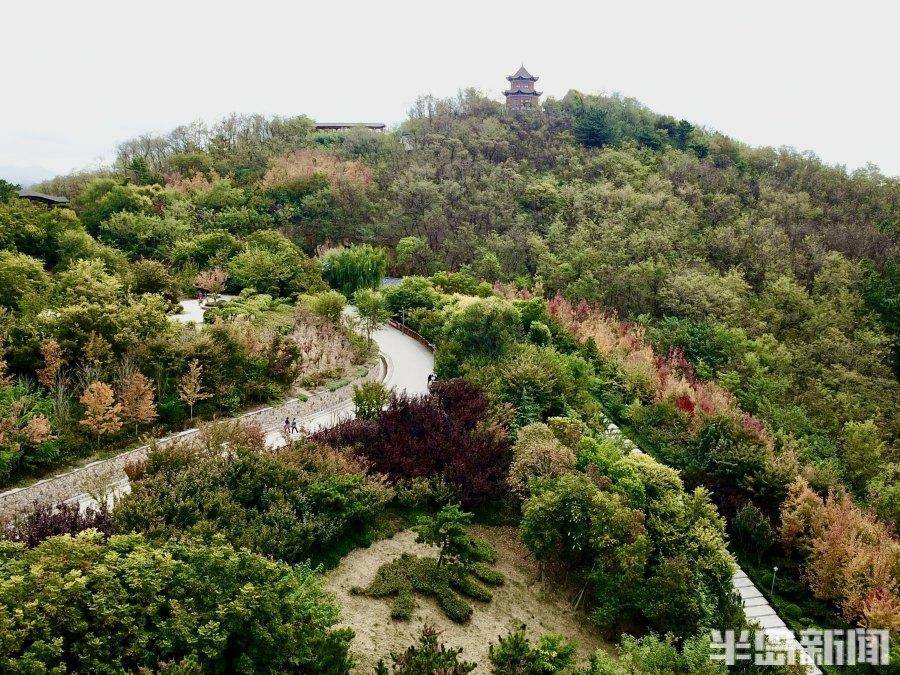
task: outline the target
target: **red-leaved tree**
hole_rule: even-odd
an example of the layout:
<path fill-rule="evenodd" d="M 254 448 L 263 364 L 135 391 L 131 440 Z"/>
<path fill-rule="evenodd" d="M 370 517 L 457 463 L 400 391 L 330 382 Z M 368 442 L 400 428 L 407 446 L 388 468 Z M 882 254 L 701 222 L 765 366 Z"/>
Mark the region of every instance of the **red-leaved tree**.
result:
<path fill-rule="evenodd" d="M 394 395 L 377 420 L 350 420 L 316 434 L 314 440 L 339 448 L 351 447 L 370 461 L 374 470 L 396 478 L 443 476 L 452 487 L 464 507 L 473 508 L 504 495 L 507 491 L 506 478 L 511 460 L 511 450 L 506 431 L 503 427 L 488 420 L 488 402 L 483 392 L 465 380 L 435 381 L 428 395 L 420 396 Z"/>

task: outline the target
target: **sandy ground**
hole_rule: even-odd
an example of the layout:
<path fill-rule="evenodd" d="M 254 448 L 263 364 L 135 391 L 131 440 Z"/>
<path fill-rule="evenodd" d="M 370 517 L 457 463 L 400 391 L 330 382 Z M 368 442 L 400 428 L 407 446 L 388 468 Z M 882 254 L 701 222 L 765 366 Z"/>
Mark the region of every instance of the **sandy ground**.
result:
<path fill-rule="evenodd" d="M 496 567 L 507 577 L 504 585 L 494 588 L 494 599 L 489 603 L 472 602 L 476 610 L 468 624 L 460 625 L 449 620 L 433 600 L 416 595 L 417 604 L 412 620 L 404 623 L 390 619 L 390 600 L 351 595 L 350 589 L 355 586 L 368 586 L 380 566 L 406 552 L 421 555 L 436 555 L 436 550 L 416 543 L 414 533 L 408 529 L 391 538 L 379 541 L 366 549 L 357 549 L 344 558 L 339 566 L 327 574 L 327 584 L 342 605 L 343 625 L 353 628 L 356 633 L 352 649 L 357 658 L 357 673 L 371 673 L 378 658 L 384 658 L 389 663 L 390 651 L 402 651 L 416 640 L 425 622 L 435 626 L 443 633 L 441 638 L 448 646 L 463 647 L 462 657 L 480 664 L 475 673 L 489 673 L 487 656 L 489 645 L 497 642 L 498 637 L 523 624 L 533 639 L 544 633 L 556 633 L 578 642 L 580 660 L 585 662 L 593 651 L 602 645 L 599 635 L 591 629 L 584 615 L 575 612 L 568 600 L 569 592 L 551 592 L 560 585 L 536 582 L 536 564 L 518 540 L 514 527 L 475 527 L 472 532 L 495 545 L 498 556 Z"/>

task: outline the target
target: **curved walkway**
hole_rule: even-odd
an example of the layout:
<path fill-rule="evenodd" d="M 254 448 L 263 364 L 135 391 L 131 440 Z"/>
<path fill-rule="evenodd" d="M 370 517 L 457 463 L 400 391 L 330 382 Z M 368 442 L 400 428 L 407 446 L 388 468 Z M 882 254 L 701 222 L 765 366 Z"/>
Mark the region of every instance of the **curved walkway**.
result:
<path fill-rule="evenodd" d="M 385 326 L 372 334 L 383 359 L 382 382 L 391 389 L 413 395 L 427 393 L 429 376 L 433 373 L 434 359 L 432 351 L 412 337 L 391 326 Z M 798 654 L 810 673 L 821 673 L 789 629 L 739 566 L 733 576 L 733 587 L 741 597 L 748 619 L 759 624 L 771 642 L 784 643 L 789 651 Z M 299 419 L 300 424 L 306 432 L 311 432 L 349 418 L 353 415 L 352 399 L 347 398 Z M 267 409 L 273 413 L 266 416 L 270 421 L 264 428 L 268 445 L 276 447 L 284 444 L 286 440 L 278 420 L 291 414 L 290 402 Z M 113 501 L 117 496 L 130 490 L 127 477 L 123 476 L 120 465 L 116 478 L 105 483 L 103 492 L 108 500 Z M 78 502 L 81 507 L 97 504 L 93 492 L 84 491 L 84 486 L 72 494 L 59 496 L 56 501 Z M 631 452 L 643 452 L 611 421 L 607 419 L 607 435 L 621 438 Z M 0 516 L 4 516 L 4 499 L 18 489 L 0 494 Z M 169 438 L 176 438 L 195 433 L 194 429 Z"/>
<path fill-rule="evenodd" d="M 120 495 L 131 490 L 123 469 L 127 464 L 144 456 L 148 448 L 144 446 L 109 459 L 96 461 L 74 470 L 35 483 L 29 486 L 13 489 L 0 493 L 0 519 L 14 517 L 33 506 L 34 502 L 58 502 L 77 503 L 83 508 L 96 505 L 98 497 L 111 503 Z M 391 327 L 387 326 L 373 333 L 372 337 L 379 347 L 382 363 L 377 367 L 379 379 L 388 387 L 414 395 L 427 392 L 429 375 L 433 372 L 433 358 L 429 350 L 414 339 Z M 298 398 L 245 414 L 233 419 L 256 418 L 266 433 L 266 442 L 276 448 L 286 442 L 282 430 L 284 417 L 297 418 L 299 426 L 309 433 L 353 416 L 353 403 L 347 390 L 339 400 L 323 395 L 323 407 L 311 413 Z M 195 428 L 157 440 L 170 442 L 194 435 L 199 431 Z"/>
<path fill-rule="evenodd" d="M 378 346 L 384 365 L 384 372 L 382 380 L 385 386 L 400 393 L 405 392 L 411 395 L 427 394 L 429 377 L 433 372 L 434 359 L 431 351 L 411 337 L 390 326 L 386 326 L 372 333 L 372 338 Z M 353 402 L 349 398 L 337 404 L 302 418 L 299 425 L 305 433 L 311 433 L 338 423 L 353 416 Z M 285 437 L 280 426 L 266 428 L 266 442 L 272 447 L 279 447 L 285 443 Z"/>

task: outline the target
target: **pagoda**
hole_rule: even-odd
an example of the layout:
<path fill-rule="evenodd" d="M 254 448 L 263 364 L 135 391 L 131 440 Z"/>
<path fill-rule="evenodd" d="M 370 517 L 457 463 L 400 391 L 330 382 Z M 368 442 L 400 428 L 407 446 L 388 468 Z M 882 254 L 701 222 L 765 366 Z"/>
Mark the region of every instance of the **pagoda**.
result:
<path fill-rule="evenodd" d="M 511 111 L 516 110 L 532 109 L 537 107 L 539 98 L 543 92 L 535 91 L 535 82 L 539 79 L 530 74 L 522 64 L 517 72 L 506 78 L 510 82 L 509 89 L 503 92 L 506 98 L 507 109 Z"/>

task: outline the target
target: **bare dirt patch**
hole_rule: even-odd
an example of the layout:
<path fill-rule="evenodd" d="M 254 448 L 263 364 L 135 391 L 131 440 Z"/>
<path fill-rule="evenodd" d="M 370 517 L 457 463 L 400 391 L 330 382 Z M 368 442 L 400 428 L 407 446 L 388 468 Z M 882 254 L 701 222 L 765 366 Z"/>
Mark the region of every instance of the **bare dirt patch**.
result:
<path fill-rule="evenodd" d="M 537 564 L 518 539 L 515 527 L 472 527 L 473 534 L 490 542 L 497 551 L 497 569 L 507 577 L 503 585 L 492 589 L 495 598 L 489 603 L 471 601 L 475 610 L 469 622 L 460 626 L 447 618 L 434 600 L 416 596 L 417 606 L 410 621 L 402 622 L 390 619 L 390 601 L 351 594 L 353 586 L 365 587 L 371 582 L 380 566 L 404 553 L 436 557 L 436 549 L 415 542 L 415 532 L 406 530 L 389 539 L 378 541 L 368 548 L 352 551 L 327 577 L 327 586 L 337 597 L 342 607 L 343 625 L 351 627 L 356 633 L 352 649 L 357 658 L 356 672 L 371 673 L 379 658 L 389 661 L 390 651 L 402 651 L 417 639 L 426 622 L 441 630 L 441 638 L 448 646 L 463 647 L 463 657 L 480 665 L 475 673 L 489 672 L 488 648 L 498 637 L 523 624 L 533 639 L 544 633 L 557 633 L 577 642 L 579 660 L 585 662 L 597 648 L 606 646 L 583 614 L 575 610 L 568 599 L 572 595 L 555 582 L 536 582 Z"/>

